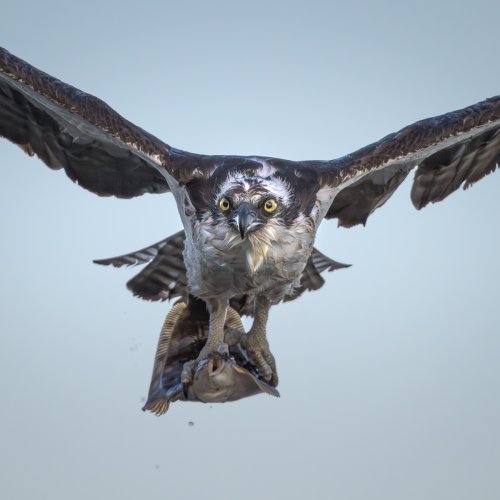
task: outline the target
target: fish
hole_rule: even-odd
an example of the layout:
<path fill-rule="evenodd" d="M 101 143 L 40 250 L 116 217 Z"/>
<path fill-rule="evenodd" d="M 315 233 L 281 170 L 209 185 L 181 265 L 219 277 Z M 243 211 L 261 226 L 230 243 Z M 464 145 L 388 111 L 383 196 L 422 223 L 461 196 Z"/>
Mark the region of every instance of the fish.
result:
<path fill-rule="evenodd" d="M 148 397 L 143 409 L 159 416 L 167 412 L 171 403 L 178 401 L 186 401 L 208 403 L 221 403 L 234 401 L 264 393 L 276 397 L 280 396 L 279 391 L 259 378 L 258 369 L 251 361 L 245 350 L 242 340 L 245 333 L 239 314 L 233 309 L 229 307 L 225 325 L 225 334 L 223 347 L 198 363 L 195 367 L 193 379 L 188 383 L 184 383 L 181 378 L 185 363 L 196 360 L 208 336 L 209 316 L 204 302 L 189 295 L 176 303 L 168 313 L 161 330 L 155 357 Z"/>

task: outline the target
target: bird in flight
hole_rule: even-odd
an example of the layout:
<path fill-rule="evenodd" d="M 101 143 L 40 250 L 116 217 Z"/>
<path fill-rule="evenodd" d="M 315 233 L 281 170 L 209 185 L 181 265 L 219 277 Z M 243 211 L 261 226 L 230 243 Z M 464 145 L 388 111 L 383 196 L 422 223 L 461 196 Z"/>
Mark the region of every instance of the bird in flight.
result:
<path fill-rule="evenodd" d="M 209 315 L 208 338 L 197 359 L 184 365 L 182 380 L 189 383 L 197 364 L 219 349 L 224 340 L 224 326 L 229 305 L 254 317 L 253 324 L 244 337 L 244 345 L 261 379 L 275 386 L 278 382 L 275 362 L 267 341 L 266 328 L 269 310 L 277 302 L 292 298 L 307 288 L 318 288 L 322 283 L 319 272 L 341 266 L 318 252 L 314 247 L 316 232 L 323 219 L 337 219 L 338 225 L 348 227 L 365 223 L 371 213 L 386 202 L 411 171 L 416 168 L 410 198 L 417 209 L 442 200 L 461 186 L 466 188 L 497 168 L 500 157 L 500 96 L 490 98 L 463 109 L 419 121 L 344 157 L 328 160 L 296 161 L 258 156 L 212 155 L 195 154 L 174 148 L 128 121 L 102 101 L 47 74 L 0 48 L 0 135 L 18 145 L 29 155 L 36 155 L 51 169 L 63 169 L 74 182 L 99 195 L 129 198 L 148 193 L 164 193 L 170 191 L 175 198 L 184 230 L 144 250 L 100 263 L 120 264 L 155 259 L 129 286 L 136 294 L 152 298 L 166 298 L 187 293 L 205 302 Z M 153 266 L 165 272 L 156 275 L 156 281 L 144 279 Z M 175 243 L 177 251 L 169 253 Z"/>

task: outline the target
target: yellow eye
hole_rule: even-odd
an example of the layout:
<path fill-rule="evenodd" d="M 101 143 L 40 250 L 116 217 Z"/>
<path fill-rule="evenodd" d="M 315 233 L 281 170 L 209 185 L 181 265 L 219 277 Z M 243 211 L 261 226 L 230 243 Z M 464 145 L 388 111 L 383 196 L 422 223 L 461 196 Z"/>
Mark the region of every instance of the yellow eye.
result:
<path fill-rule="evenodd" d="M 273 199 L 269 199 L 264 202 L 264 210 L 268 213 L 274 213 L 277 208 L 277 204 L 276 200 Z"/>
<path fill-rule="evenodd" d="M 220 202 L 219 203 L 219 208 L 224 212 L 230 209 L 230 203 L 227 198 L 221 198 Z"/>

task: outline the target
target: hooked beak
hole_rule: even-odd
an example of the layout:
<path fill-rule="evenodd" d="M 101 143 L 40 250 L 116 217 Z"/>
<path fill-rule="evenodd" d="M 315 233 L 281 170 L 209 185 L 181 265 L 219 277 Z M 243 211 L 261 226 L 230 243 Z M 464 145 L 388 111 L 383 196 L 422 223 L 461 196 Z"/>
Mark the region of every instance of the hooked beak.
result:
<path fill-rule="evenodd" d="M 238 209 L 236 216 L 234 219 L 240 233 L 241 239 L 244 239 L 249 228 L 251 226 L 255 219 L 251 209 L 251 205 L 248 203 L 242 203 Z"/>

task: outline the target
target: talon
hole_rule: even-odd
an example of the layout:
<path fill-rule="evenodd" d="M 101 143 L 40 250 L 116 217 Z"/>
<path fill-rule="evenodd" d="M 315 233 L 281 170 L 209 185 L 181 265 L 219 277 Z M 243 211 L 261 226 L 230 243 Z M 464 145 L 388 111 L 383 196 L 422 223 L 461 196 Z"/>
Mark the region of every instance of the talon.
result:
<path fill-rule="evenodd" d="M 260 379 L 275 387 L 278 385 L 278 378 L 275 360 L 269 348 L 269 346 L 266 340 L 262 341 L 256 340 L 250 332 L 245 338 L 243 343 L 248 355 L 250 359 L 257 369 L 259 374 Z"/>
<path fill-rule="evenodd" d="M 228 344 L 223 342 L 216 347 L 213 352 L 215 352 L 219 354 L 224 357 L 230 356 L 229 355 L 229 349 Z"/>
<path fill-rule="evenodd" d="M 181 383 L 184 384 L 190 384 L 193 382 L 195 370 L 198 363 L 198 360 L 194 360 L 184 363 L 181 375 Z"/>

